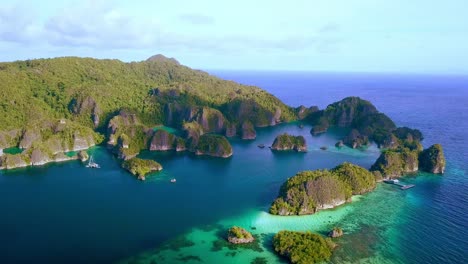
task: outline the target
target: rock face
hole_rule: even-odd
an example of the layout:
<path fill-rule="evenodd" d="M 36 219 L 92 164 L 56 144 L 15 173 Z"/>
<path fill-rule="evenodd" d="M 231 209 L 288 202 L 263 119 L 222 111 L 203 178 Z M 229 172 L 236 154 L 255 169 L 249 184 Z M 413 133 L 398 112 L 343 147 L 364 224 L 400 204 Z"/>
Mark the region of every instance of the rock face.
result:
<path fill-rule="evenodd" d="M 307 151 L 307 147 L 305 139 L 303 136 L 294 136 L 286 133 L 276 137 L 271 147 L 272 150 L 282 151 L 287 150 L 294 150 L 300 152 L 305 152 Z"/>
<path fill-rule="evenodd" d="M 229 229 L 228 234 L 228 241 L 233 244 L 244 244 L 253 242 L 255 240 L 251 233 L 240 227 L 234 226 Z"/>
<path fill-rule="evenodd" d="M 216 157 L 228 158 L 233 154 L 232 147 L 227 139 L 223 136 L 211 134 L 206 134 L 201 136 L 195 150 L 195 154 L 200 155 L 206 155 Z"/>
<path fill-rule="evenodd" d="M 92 121 L 95 129 L 99 126 L 100 120 L 100 116 L 102 113 L 97 103 L 93 98 L 88 96 L 83 98 L 82 97 L 75 99 L 72 100 L 69 105 L 69 109 L 73 114 L 78 115 L 88 115 Z"/>
<path fill-rule="evenodd" d="M 112 118 L 109 122 L 107 130 L 107 139 L 108 137 L 107 146 L 121 159 L 128 160 L 136 156 L 142 149 L 148 149 L 149 142 L 153 134 L 152 130 L 141 123 L 136 114 L 128 111 L 120 111 L 117 115 Z"/>
<path fill-rule="evenodd" d="M 368 143 L 368 139 L 375 141 L 379 146 L 391 133 L 396 127 L 392 120 L 385 115 L 378 112 L 376 108 L 369 102 L 358 97 L 348 97 L 340 101 L 329 105 L 328 104 L 327 109 L 310 113 L 305 119 L 312 123 L 313 127 L 311 133 L 315 135 L 326 132 L 330 126 L 333 126 L 353 129 L 350 134 L 344 140 L 345 145 L 356 148 Z"/>
<path fill-rule="evenodd" d="M 389 150 L 383 151 L 371 168 L 371 171 L 379 171 L 384 178 L 396 178 L 400 177 L 405 174 L 417 172 L 419 167 L 419 162 L 418 158 L 419 152 L 416 150 L 410 150 L 406 148 L 402 149 L 394 150 Z"/>
<path fill-rule="evenodd" d="M 82 163 L 83 162 L 84 162 L 88 160 L 89 158 L 89 156 L 87 152 L 85 151 L 81 151 L 78 153 L 78 157 Z"/>
<path fill-rule="evenodd" d="M 256 138 L 256 132 L 253 125 L 250 121 L 244 121 L 241 127 L 241 138 L 244 139 L 248 140 L 252 140 Z"/>
<path fill-rule="evenodd" d="M 301 172 L 290 178 L 282 185 L 278 198 L 272 204 L 270 208 L 270 213 L 277 215 L 297 215 L 312 214 L 320 210 L 332 208 L 350 201 L 351 194 L 360 194 L 368 192 L 375 188 L 375 178 L 373 174 L 361 167 L 348 163 L 344 163 L 329 171 L 325 170 L 307 171 Z"/>
<path fill-rule="evenodd" d="M 157 130 L 154 134 L 151 140 L 149 150 L 154 151 L 162 151 L 171 150 L 175 148 L 176 146 L 176 136 L 166 131 L 161 129 L 162 130 Z"/>
<path fill-rule="evenodd" d="M 197 118 L 197 122 L 201 125 L 202 128 L 205 133 L 220 133 L 220 134 L 224 133 L 226 129 L 225 128 L 226 123 L 224 115 L 218 110 L 212 108 L 204 107 L 203 107 L 201 111 L 201 115 L 200 113 Z"/>
<path fill-rule="evenodd" d="M 421 152 L 419 159 L 421 170 L 432 173 L 437 174 L 443 174 L 445 171 L 446 162 L 443 151 L 442 146 L 439 144 L 435 144 Z"/>
<path fill-rule="evenodd" d="M 237 129 L 235 124 L 228 124 L 226 127 L 226 134 L 225 132 L 226 137 L 232 137 L 236 136 L 237 132 Z"/>
<path fill-rule="evenodd" d="M 343 142 L 347 145 L 354 149 L 361 147 L 368 144 L 369 142 L 368 137 L 364 135 L 361 134 L 358 130 L 354 129 L 352 129 L 350 133 L 344 138 Z"/>
<path fill-rule="evenodd" d="M 138 177 L 139 180 L 145 180 L 147 175 L 148 174 L 155 171 L 159 171 L 163 169 L 161 165 L 155 161 L 153 160 L 148 160 L 136 158 L 132 158 L 132 159 L 127 160 L 122 163 L 122 167 L 127 170 L 134 175 Z"/>
<path fill-rule="evenodd" d="M 340 228 L 335 227 L 335 228 L 332 229 L 328 234 L 328 236 L 334 238 L 341 237 L 343 234 L 343 230 Z"/>
<path fill-rule="evenodd" d="M 23 133 L 19 144 L 19 148 L 26 149 L 30 148 L 35 141 L 39 141 L 41 140 L 41 136 L 40 131 L 37 131 L 33 129 L 26 129 Z"/>
<path fill-rule="evenodd" d="M 311 114 L 320 110 L 319 109 L 317 106 L 312 106 L 308 108 L 304 107 L 306 106 L 301 105 L 295 109 L 295 111 L 299 119 L 301 120 L 305 118 Z"/>

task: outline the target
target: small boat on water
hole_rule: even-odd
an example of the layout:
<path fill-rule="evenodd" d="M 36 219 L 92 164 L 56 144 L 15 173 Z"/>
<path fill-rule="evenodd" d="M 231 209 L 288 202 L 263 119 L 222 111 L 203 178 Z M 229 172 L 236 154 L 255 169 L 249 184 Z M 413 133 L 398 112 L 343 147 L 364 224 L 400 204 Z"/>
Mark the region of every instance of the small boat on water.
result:
<path fill-rule="evenodd" d="M 93 156 L 91 156 L 87 165 L 85 166 L 88 168 L 100 168 L 100 165 L 94 161 Z"/>
<path fill-rule="evenodd" d="M 258 147 L 260 148 L 264 148 L 266 146 L 263 144 L 259 144 Z"/>
<path fill-rule="evenodd" d="M 176 179 L 174 178 L 173 178 L 169 181 L 172 183 L 176 183 Z"/>

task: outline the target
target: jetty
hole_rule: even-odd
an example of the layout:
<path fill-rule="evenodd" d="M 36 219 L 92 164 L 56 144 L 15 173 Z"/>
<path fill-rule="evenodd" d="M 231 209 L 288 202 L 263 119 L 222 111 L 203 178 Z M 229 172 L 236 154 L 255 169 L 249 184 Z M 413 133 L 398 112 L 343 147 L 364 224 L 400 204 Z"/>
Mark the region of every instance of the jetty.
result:
<path fill-rule="evenodd" d="M 401 190 L 405 190 L 415 187 L 415 185 L 414 184 L 410 184 L 406 185 L 399 182 L 399 180 L 395 179 L 390 179 L 388 180 L 384 180 L 385 183 L 391 184 L 399 186 Z"/>

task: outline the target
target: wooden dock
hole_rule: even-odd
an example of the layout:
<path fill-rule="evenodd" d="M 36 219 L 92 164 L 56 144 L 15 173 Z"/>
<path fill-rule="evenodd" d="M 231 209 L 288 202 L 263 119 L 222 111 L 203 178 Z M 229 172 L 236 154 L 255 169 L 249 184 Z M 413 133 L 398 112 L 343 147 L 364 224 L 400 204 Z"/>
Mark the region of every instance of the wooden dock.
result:
<path fill-rule="evenodd" d="M 410 184 L 406 185 L 399 182 L 387 181 L 383 181 L 389 184 L 391 184 L 399 186 L 401 190 L 405 190 L 415 187 L 415 185 L 414 184 Z"/>

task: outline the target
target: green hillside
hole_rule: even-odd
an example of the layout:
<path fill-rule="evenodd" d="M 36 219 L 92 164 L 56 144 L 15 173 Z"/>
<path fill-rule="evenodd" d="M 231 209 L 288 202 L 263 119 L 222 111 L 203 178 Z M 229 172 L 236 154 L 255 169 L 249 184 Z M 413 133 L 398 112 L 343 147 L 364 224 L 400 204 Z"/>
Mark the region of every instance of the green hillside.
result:
<path fill-rule="evenodd" d="M 114 112 L 124 108 L 136 113 L 145 124 L 150 125 L 164 123 L 163 104 L 168 98 L 158 98 L 154 93 L 173 89 L 176 94 L 181 95 L 181 100 L 192 105 L 207 106 L 219 109 L 225 109 L 227 103 L 236 99 L 245 101 L 252 100 L 262 109 L 275 113 L 277 106 L 281 109 L 283 121 L 296 118 L 293 111 L 288 107 L 281 103 L 278 99 L 257 87 L 246 86 L 217 78 L 201 71 L 193 70 L 161 55 L 156 55 L 146 61 L 126 63 L 116 60 L 100 60 L 88 58 L 69 57 L 20 61 L 9 63 L 0 63 L 0 114 L 2 118 L 0 125 L 0 131 L 23 128 L 33 121 L 44 119 L 56 119 L 63 118 L 73 120 L 87 126 L 92 126 L 92 122 L 86 111 L 78 111 L 73 114 L 73 104 L 84 100 L 88 97 L 95 101 L 101 114 L 99 127 L 104 127 Z"/>

